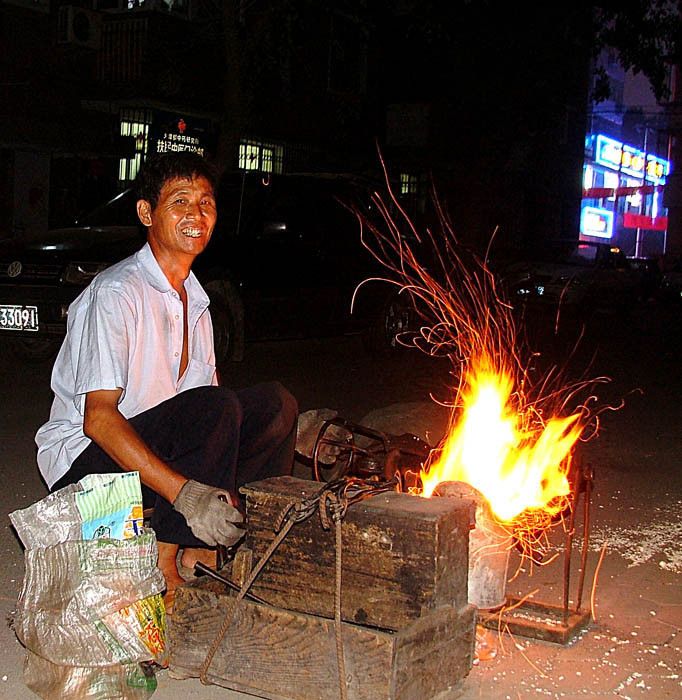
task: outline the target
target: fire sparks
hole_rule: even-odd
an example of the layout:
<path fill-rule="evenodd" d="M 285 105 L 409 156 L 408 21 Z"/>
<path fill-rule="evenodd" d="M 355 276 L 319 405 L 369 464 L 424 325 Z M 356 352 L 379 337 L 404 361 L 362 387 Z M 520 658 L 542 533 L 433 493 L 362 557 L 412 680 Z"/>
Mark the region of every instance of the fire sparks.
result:
<path fill-rule="evenodd" d="M 556 367 L 534 382 L 528 370 L 532 357 L 519 340 L 512 308 L 498 291 L 495 278 L 485 262 L 460 244 L 435 196 L 439 230 L 418 231 L 392 192 L 387 176 L 389 195 L 388 204 L 376 193 L 372 199 L 372 209 L 381 215 L 378 221 L 356 209 L 362 228 L 364 245 L 387 270 L 384 280 L 395 285 L 399 294 L 409 296 L 419 325 L 397 339 L 404 344 L 416 346 L 430 355 L 448 356 L 457 385 L 453 391 L 449 432 L 421 470 L 422 496 L 429 497 L 442 481 L 462 481 L 476 488 L 488 501 L 495 516 L 531 551 L 556 516 L 568 507 L 570 488 L 567 476 L 575 444 L 581 437 L 590 415 L 586 400 L 577 399 L 581 391 L 604 378 L 568 383 Z M 429 254 L 427 265 L 418 258 L 417 250 Z"/>

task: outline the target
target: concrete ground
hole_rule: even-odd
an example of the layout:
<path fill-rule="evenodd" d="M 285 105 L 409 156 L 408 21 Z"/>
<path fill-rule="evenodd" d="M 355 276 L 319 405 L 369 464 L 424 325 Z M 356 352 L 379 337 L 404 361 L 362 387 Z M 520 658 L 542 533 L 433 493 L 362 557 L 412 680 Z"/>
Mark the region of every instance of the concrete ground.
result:
<path fill-rule="evenodd" d="M 512 700 L 528 697 L 571 698 L 682 698 L 682 433 L 680 339 L 682 311 L 646 304 L 624 323 L 609 318 L 594 324 L 572 364 L 579 373 L 596 351 L 587 376 L 607 375 L 611 381 L 598 387 L 599 403 L 625 403 L 619 410 L 603 412 L 599 436 L 581 447 L 584 459 L 594 466 L 596 478 L 592 509 L 592 535 L 587 562 L 582 609 L 593 610 L 594 618 L 587 630 L 566 646 L 491 632 L 487 638 L 495 656 L 473 667 L 460 695 L 463 699 Z M 245 362 L 223 369 L 224 382 L 238 387 L 264 379 L 279 378 L 298 397 L 301 409 L 328 407 L 353 420 L 360 420 L 373 409 L 400 402 L 427 401 L 431 391 L 444 398 L 449 378 L 447 362 L 413 355 L 385 361 L 371 360 L 364 355 L 358 337 L 265 343 L 248 346 Z M 36 471 L 33 434 L 50 412 L 49 365 L 20 366 L 0 344 L 0 400 L 3 488 L 0 492 L 0 510 L 6 514 L 42 498 L 47 492 Z M 509 573 L 519 573 L 507 586 L 507 593 L 555 604 L 562 602 L 563 534 L 554 530 L 549 554 L 557 553 L 559 558 L 543 567 L 530 567 L 513 554 Z M 0 609 L 5 620 L 10 618 L 23 578 L 23 553 L 8 519 L 4 517 L 0 547 L 5 563 L 0 569 Z M 0 696 L 21 700 L 35 697 L 22 682 L 24 651 L 7 624 L 0 627 Z M 214 686 L 202 686 L 198 680 L 175 681 L 162 671 L 154 698 L 193 700 L 252 697 Z M 536 342 L 542 353 L 536 363 L 563 361 L 569 347 L 565 337 L 545 337 Z M 573 561 L 573 605 L 579 557 L 576 551 Z M 328 697 L 337 697 L 333 685 Z M 599 558 L 604 556 L 596 578 Z"/>

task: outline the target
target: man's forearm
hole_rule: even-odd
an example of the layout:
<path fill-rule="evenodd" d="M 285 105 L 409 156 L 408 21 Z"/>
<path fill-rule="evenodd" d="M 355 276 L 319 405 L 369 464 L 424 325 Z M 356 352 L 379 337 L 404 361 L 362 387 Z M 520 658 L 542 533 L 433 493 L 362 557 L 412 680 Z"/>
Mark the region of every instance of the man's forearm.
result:
<path fill-rule="evenodd" d="M 172 469 L 153 453 L 124 416 L 108 401 L 102 402 L 88 395 L 86 402 L 84 429 L 86 435 L 96 443 L 115 461 L 118 466 L 127 471 L 139 471 L 141 481 L 172 504 L 187 479 Z"/>

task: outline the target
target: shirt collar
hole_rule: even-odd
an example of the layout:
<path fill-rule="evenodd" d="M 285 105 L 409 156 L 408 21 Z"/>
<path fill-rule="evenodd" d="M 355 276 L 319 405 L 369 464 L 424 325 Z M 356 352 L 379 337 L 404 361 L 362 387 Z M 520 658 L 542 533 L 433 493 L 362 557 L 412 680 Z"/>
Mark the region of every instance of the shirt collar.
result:
<path fill-rule="evenodd" d="M 159 265 L 154 255 L 148 242 L 136 253 L 136 258 L 139 265 L 148 282 L 153 288 L 162 293 L 167 293 L 173 291 L 172 287 Z M 195 299 L 202 308 L 208 306 L 209 301 L 207 296 L 192 271 L 191 271 L 185 283 L 186 290 L 190 299 Z"/>
<path fill-rule="evenodd" d="M 153 254 L 148 241 L 136 254 L 136 259 L 148 282 L 158 291 L 163 293 L 171 291 L 171 287 L 170 283 L 161 269 L 156 259 Z"/>

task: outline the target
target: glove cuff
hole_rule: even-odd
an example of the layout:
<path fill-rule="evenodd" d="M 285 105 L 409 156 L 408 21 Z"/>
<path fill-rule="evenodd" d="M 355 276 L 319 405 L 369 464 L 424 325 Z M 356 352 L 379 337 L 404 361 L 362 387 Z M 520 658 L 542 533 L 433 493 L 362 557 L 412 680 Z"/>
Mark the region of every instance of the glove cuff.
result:
<path fill-rule="evenodd" d="M 173 503 L 173 508 L 182 514 L 195 512 L 198 506 L 199 499 L 204 495 L 205 486 L 194 480 L 190 479 L 184 484 Z"/>

